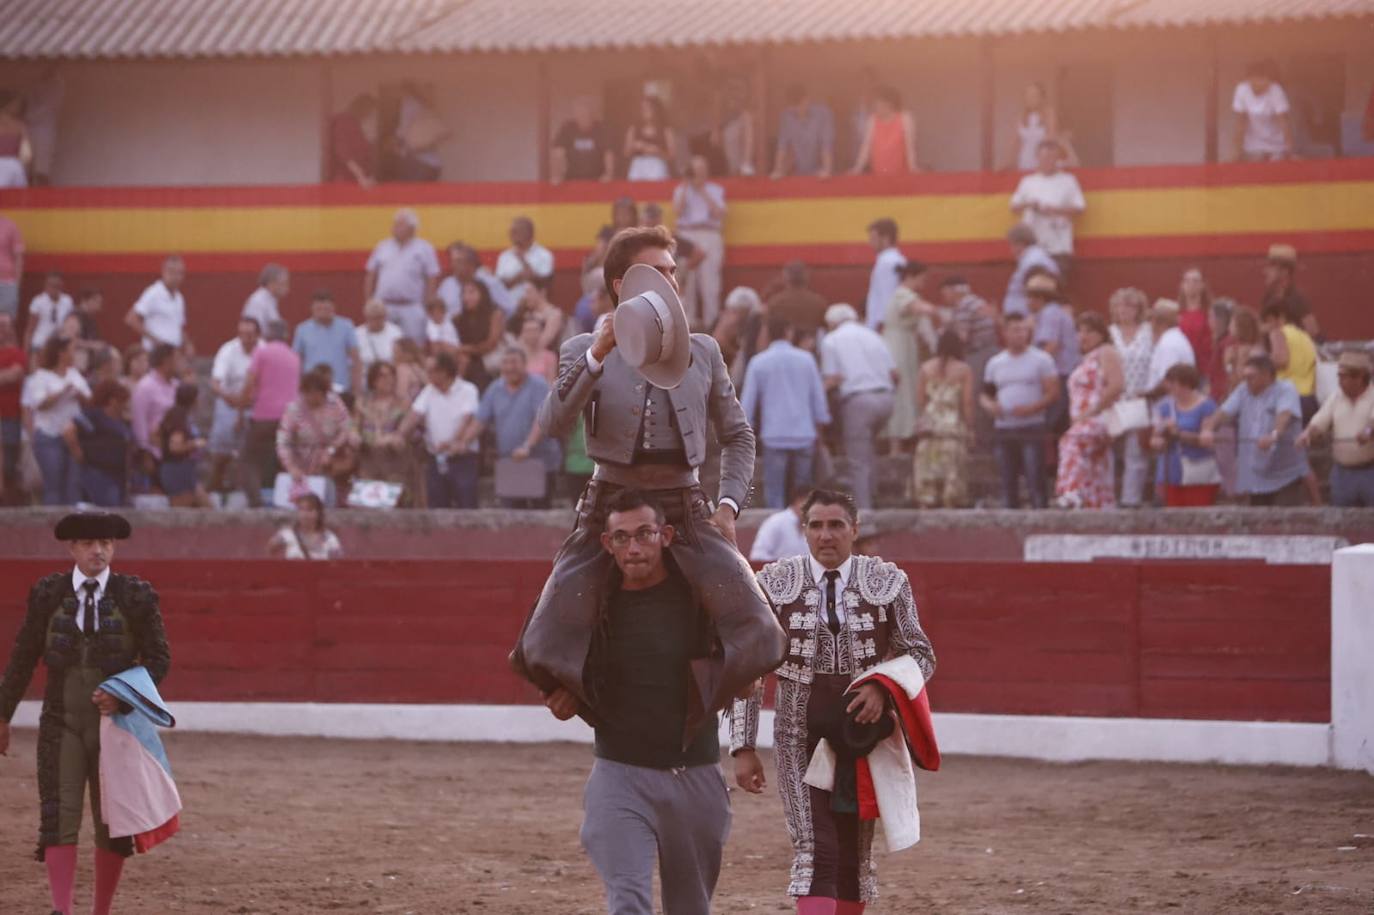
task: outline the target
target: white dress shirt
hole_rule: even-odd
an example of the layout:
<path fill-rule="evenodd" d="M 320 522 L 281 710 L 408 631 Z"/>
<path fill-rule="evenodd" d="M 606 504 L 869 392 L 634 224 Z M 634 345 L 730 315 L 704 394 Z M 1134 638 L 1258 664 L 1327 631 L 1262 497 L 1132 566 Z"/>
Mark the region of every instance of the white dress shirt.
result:
<path fill-rule="evenodd" d="M 554 255 L 548 249 L 534 242 L 525 253 L 523 259 L 514 247 L 504 250 L 498 258 L 495 274 L 500 281 L 508 285 L 511 299 L 517 306 L 522 302 L 528 283 L 523 281 L 510 286 L 523 272 L 527 263 L 534 276 L 541 278 L 550 278 L 554 275 L 555 265 Z"/>
<path fill-rule="evenodd" d="M 884 321 L 887 306 L 900 283 L 900 278 L 896 270 L 906 264 L 906 258 L 898 248 L 894 246 L 886 249 L 878 254 L 871 272 L 866 302 L 865 321 L 868 327 L 876 329 Z"/>
<path fill-rule="evenodd" d="M 767 562 L 807 554 L 809 548 L 806 542 L 799 514 L 790 507 L 770 515 L 760 526 L 751 547 L 749 558 L 757 562 Z"/>
<path fill-rule="evenodd" d="M 836 583 L 836 611 L 839 622 L 843 626 L 846 620 L 845 606 L 843 597 L 843 593 L 846 588 L 852 567 L 853 556 L 849 556 L 838 568 L 839 577 Z M 818 612 L 823 622 L 827 620 L 827 607 L 825 602 L 826 582 L 826 574 L 829 570 L 816 560 L 814 556 L 808 555 L 808 561 L 813 578 L 822 595 L 821 602 L 818 606 Z"/>
<path fill-rule="evenodd" d="M 278 300 L 266 286 L 259 286 L 247 299 L 241 312 L 241 319 L 253 319 L 258 323 L 260 332 L 266 332 L 269 322 L 282 320 Z"/>
<path fill-rule="evenodd" d="M 44 291 L 35 296 L 31 301 L 29 308 L 29 317 L 34 327 L 31 343 L 31 349 L 39 351 L 53 334 L 57 333 L 66 317 L 74 311 L 73 299 L 68 295 L 62 294 L 55 300 Z"/>
<path fill-rule="evenodd" d="M 159 343 L 164 343 L 177 347 L 182 346 L 184 329 L 186 321 L 184 297 L 180 291 L 172 291 L 160 279 L 145 289 L 132 309 L 144 320 L 144 345 L 147 350 Z"/>
<path fill-rule="evenodd" d="M 826 334 L 820 343 L 822 376 L 839 376 L 841 380 L 839 392 L 842 397 L 859 393 L 893 391 L 892 371 L 896 368 L 884 339 L 871 329 L 855 321 L 847 321 L 834 330 Z"/>
<path fill-rule="evenodd" d="M 1167 371 L 1176 364 L 1196 365 L 1195 356 L 1190 342 L 1182 331 L 1177 327 L 1170 327 L 1155 342 L 1150 356 L 1146 390 L 1153 390 L 1161 384 Z"/>
<path fill-rule="evenodd" d="M 1011 204 L 1013 208 L 1034 204 L 1044 208 L 1069 210 L 1080 213 L 1086 208 L 1085 198 L 1077 179 L 1069 172 L 1058 171 L 1047 175 L 1036 171 L 1022 178 L 1012 197 Z M 1073 254 L 1073 217 L 1068 215 L 1050 214 L 1028 207 L 1022 213 L 1022 221 L 1033 230 L 1040 245 L 1051 255 Z"/>
<path fill-rule="evenodd" d="M 212 367 L 211 377 L 226 394 L 233 396 L 240 394 L 245 387 L 252 360 L 252 352 L 244 350 L 242 341 L 236 336 L 221 346 L 215 356 Z"/>
<path fill-rule="evenodd" d="M 101 573 L 93 578 L 85 575 L 78 567 L 73 570 L 72 579 L 77 601 L 77 608 L 75 619 L 78 630 L 84 630 L 85 610 L 85 598 L 84 583 L 88 580 L 95 580 L 98 585 L 94 597 L 97 605 L 105 594 L 111 569 L 107 566 Z"/>

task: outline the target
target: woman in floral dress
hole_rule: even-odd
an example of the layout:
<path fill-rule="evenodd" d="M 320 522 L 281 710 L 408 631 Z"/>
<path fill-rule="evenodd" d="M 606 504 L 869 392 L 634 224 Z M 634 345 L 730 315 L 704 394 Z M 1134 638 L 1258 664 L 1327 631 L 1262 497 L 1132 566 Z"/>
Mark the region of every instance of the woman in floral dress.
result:
<path fill-rule="evenodd" d="M 920 414 L 914 469 L 917 501 L 921 508 L 958 508 L 967 505 L 967 480 L 968 438 L 973 416 L 973 373 L 965 361 L 962 338 L 952 328 L 942 334 L 937 345 L 935 359 L 927 361 L 921 368 L 917 385 L 917 401 Z"/>
<path fill-rule="evenodd" d="M 1083 359 L 1068 379 L 1071 425 L 1060 441 L 1058 475 L 1056 490 L 1058 506 L 1066 508 L 1104 508 L 1114 506 L 1114 467 L 1112 441 L 1106 426 L 1105 413 L 1121 395 L 1124 389 L 1124 379 L 1120 355 L 1109 342 L 1109 331 L 1103 318 L 1094 312 L 1083 312 L 1076 317 L 1076 323 Z"/>

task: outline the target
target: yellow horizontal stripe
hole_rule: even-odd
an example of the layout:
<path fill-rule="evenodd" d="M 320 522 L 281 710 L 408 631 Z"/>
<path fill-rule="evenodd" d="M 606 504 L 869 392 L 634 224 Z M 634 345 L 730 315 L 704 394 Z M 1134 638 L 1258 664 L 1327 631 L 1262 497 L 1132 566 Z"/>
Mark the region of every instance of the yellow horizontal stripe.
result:
<path fill-rule="evenodd" d="M 182 252 L 355 251 L 370 249 L 386 233 L 395 208 L 389 206 L 217 206 L 201 208 L 64 208 L 11 210 L 31 250 L 57 254 L 94 254 Z M 1087 194 L 1087 209 L 1076 230 L 1080 238 L 1116 238 L 1296 231 L 1374 230 L 1374 182 L 1333 182 L 1211 188 L 1195 187 L 1103 190 Z M 1006 195 L 950 194 L 883 198 L 867 197 L 803 198 L 740 201 L 729 208 L 727 241 L 739 245 L 852 244 L 863 241 L 867 224 L 880 215 L 897 219 L 907 243 L 998 240 L 1012 220 Z M 587 248 L 608 212 L 603 203 L 528 205 L 475 204 L 419 206 L 423 235 L 439 245 L 459 238 L 482 249 L 505 247 L 509 221 L 519 214 L 535 218 L 540 242 L 554 248 Z"/>

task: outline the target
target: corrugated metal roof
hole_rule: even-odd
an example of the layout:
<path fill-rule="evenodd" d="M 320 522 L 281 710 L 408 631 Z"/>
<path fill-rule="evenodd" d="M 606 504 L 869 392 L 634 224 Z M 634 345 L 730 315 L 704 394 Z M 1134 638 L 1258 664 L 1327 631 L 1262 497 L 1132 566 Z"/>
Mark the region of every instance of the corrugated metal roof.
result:
<path fill-rule="evenodd" d="M 0 0 L 0 58 L 186 58 L 252 56 L 308 56 L 379 53 L 396 50 L 398 38 L 434 21 L 461 5 L 461 0 Z"/>
<path fill-rule="evenodd" d="M 574 50 L 849 41 L 1053 32 L 1081 29 L 1226 24 L 1374 15 L 1374 0 L 849 0 L 695 0 L 688 7 L 678 3 L 653 4 L 621 0 L 471 0 L 459 9 L 401 39 L 403 49 L 420 52 L 529 52 Z"/>
<path fill-rule="evenodd" d="M 181 58 L 255 56 L 310 56 L 407 52 L 418 53 L 516 52 L 850 41 L 1051 32 L 1084 29 L 1227 24 L 1374 15 L 1374 0 L 848 0 L 695 0 L 689 5 L 623 0 L 0 0 L 0 58 Z"/>

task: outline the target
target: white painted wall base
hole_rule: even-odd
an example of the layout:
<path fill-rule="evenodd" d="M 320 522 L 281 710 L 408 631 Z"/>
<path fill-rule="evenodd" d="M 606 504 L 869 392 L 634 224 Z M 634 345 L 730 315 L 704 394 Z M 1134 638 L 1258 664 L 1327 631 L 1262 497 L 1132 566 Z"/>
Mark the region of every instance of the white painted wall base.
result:
<path fill-rule="evenodd" d="M 1332 616 L 1331 699 L 1333 730 L 1333 761 L 1336 766 L 1374 773 L 1374 544 L 1363 544 L 1336 551 L 1332 567 Z"/>
<path fill-rule="evenodd" d="M 1052 761 L 1121 760 L 1249 765 L 1332 766 L 1331 727 L 1326 724 L 959 714 L 935 714 L 935 729 L 945 754 L 1015 757 Z M 592 732 L 582 721 L 559 722 L 540 706 L 265 703 L 182 703 L 173 704 L 179 730 L 285 736 L 312 736 L 333 738 L 532 743 L 558 741 L 590 743 Z M 12 723 L 23 728 L 37 726 L 39 702 L 22 702 Z M 771 746 L 772 712 L 765 712 L 760 726 L 760 746 Z M 728 727 L 722 725 L 722 743 L 728 743 Z"/>

